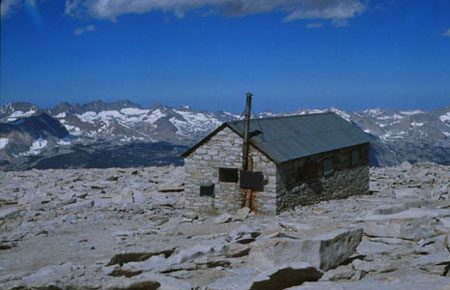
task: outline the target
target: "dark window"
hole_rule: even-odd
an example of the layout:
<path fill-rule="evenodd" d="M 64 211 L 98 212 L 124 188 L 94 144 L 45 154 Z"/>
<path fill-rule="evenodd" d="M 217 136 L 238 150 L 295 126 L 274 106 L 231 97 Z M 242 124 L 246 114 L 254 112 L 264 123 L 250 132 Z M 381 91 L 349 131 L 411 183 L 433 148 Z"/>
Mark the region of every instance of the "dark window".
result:
<path fill-rule="evenodd" d="M 355 149 L 352 151 L 351 158 L 351 167 L 356 166 L 360 164 L 360 151 L 359 149 Z"/>
<path fill-rule="evenodd" d="M 213 197 L 214 195 L 214 184 L 204 184 L 200 186 L 200 196 L 209 196 Z"/>
<path fill-rule="evenodd" d="M 241 178 L 240 179 L 240 187 L 246 189 L 251 189 L 255 191 L 263 191 L 264 189 L 264 176 L 261 172 L 257 172 L 247 171 L 241 170 L 240 173 Z"/>
<path fill-rule="evenodd" d="M 333 169 L 333 160 L 330 158 L 326 158 L 328 159 L 324 159 L 322 163 L 323 167 L 323 174 L 324 176 L 328 176 L 332 174 L 334 170 Z"/>
<path fill-rule="evenodd" d="M 219 168 L 219 180 L 220 182 L 224 182 L 237 183 L 238 181 L 238 169 L 236 168 Z"/>
<path fill-rule="evenodd" d="M 307 177 L 305 166 L 302 166 L 298 168 L 297 171 L 296 181 L 299 182 L 300 182 L 306 179 Z"/>
<path fill-rule="evenodd" d="M 306 164 L 306 173 L 307 179 L 312 180 L 312 179 L 316 179 L 318 176 L 318 166 L 316 162 L 311 161 Z"/>

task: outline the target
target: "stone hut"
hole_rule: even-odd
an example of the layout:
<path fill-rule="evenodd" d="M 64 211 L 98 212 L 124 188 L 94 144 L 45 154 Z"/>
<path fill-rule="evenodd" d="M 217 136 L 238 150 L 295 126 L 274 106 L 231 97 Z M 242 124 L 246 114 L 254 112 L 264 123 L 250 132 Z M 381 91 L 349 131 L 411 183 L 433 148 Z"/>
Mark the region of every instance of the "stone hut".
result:
<path fill-rule="evenodd" d="M 185 188 L 187 193 L 186 208 L 216 213 L 223 212 L 233 212 L 243 207 L 246 201 L 246 188 L 251 188 L 251 207 L 253 211 L 269 214 L 277 214 L 284 210 L 300 205 L 305 205 L 328 199 L 344 198 L 352 195 L 367 194 L 369 190 L 369 136 L 353 124 L 333 113 L 325 113 L 255 119 L 251 119 L 248 161 L 251 172 L 250 178 L 245 174 L 249 171 L 242 171 L 242 153 L 244 133 L 244 120 L 229 122 L 223 124 L 183 154 L 187 176 Z M 253 185 L 243 187 L 243 183 Z"/>

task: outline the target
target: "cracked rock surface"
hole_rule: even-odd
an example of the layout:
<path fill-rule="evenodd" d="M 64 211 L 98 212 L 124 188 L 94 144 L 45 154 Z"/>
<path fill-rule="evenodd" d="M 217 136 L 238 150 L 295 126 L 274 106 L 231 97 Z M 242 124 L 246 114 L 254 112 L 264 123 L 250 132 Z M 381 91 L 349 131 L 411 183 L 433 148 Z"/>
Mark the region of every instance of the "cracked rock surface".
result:
<path fill-rule="evenodd" d="M 370 188 L 371 194 L 324 202 L 287 211 L 277 216 L 266 216 L 250 213 L 246 210 L 217 216 L 209 216 L 184 209 L 184 167 L 170 167 L 46 170 L 34 170 L 19 172 L 0 172 L 0 289 L 273 289 L 450 289 L 450 167 L 430 163 L 412 164 L 404 163 L 398 167 L 371 168 Z"/>

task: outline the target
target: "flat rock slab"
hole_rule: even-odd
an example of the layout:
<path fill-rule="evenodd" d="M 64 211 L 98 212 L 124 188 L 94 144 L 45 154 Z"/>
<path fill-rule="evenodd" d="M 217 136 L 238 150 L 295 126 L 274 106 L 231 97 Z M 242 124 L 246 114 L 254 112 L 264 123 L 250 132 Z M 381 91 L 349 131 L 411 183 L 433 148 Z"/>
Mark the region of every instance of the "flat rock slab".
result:
<path fill-rule="evenodd" d="M 151 273 L 146 273 L 130 278 L 121 277 L 119 278 L 112 278 L 104 288 L 110 290 L 151 290 L 155 289 L 166 290 L 191 290 L 191 285 L 184 281 L 162 275 Z"/>
<path fill-rule="evenodd" d="M 441 216 L 450 216 L 450 210 L 446 209 L 433 209 L 413 208 L 409 208 L 409 209 L 402 211 L 390 214 L 371 214 L 359 220 L 362 221 L 369 221 L 392 220 L 404 220 L 422 218 L 431 218 Z"/>
<path fill-rule="evenodd" d="M 306 262 L 319 269 L 326 271 L 335 268 L 340 265 L 354 253 L 362 238 L 363 229 L 351 229 L 349 230 L 339 230 L 318 236 L 311 239 L 301 240 L 287 238 L 273 239 L 265 239 L 254 243 L 250 252 L 249 263 L 256 268 L 265 270 L 289 263 Z"/>
<path fill-rule="evenodd" d="M 11 287 L 11 288 L 18 287 L 18 288 L 27 286 L 33 289 L 64 289 L 72 285 L 77 285 L 79 282 L 73 279 L 82 274 L 80 267 L 69 262 L 59 265 L 53 265 L 47 266 L 31 274 L 24 277 L 15 285 L 11 285 L 6 287 L 7 289 Z"/>
<path fill-rule="evenodd" d="M 386 244 L 386 243 L 370 241 L 371 240 L 362 240 L 360 244 L 358 245 L 357 249 L 357 253 L 365 255 L 378 254 L 389 253 L 394 252 L 397 248 L 398 246 Z"/>
<path fill-rule="evenodd" d="M 21 209 L 14 207 L 10 208 L 0 210 L 0 220 L 16 218 L 15 217 L 19 216 Z"/>
<path fill-rule="evenodd" d="M 422 239 L 430 238 L 436 234 L 432 227 L 433 221 L 429 218 L 425 218 L 420 218 L 408 220 L 383 220 L 371 221 L 365 222 L 363 226 L 365 234 L 371 237 L 398 238 L 396 239 L 412 240 L 416 241 Z"/>
<path fill-rule="evenodd" d="M 229 277 L 221 278 L 210 284 L 208 284 L 206 289 L 211 290 L 239 290 L 248 289 L 249 285 L 249 281 L 255 277 L 255 275 L 251 274 L 246 274 L 244 275 L 235 276 Z"/>

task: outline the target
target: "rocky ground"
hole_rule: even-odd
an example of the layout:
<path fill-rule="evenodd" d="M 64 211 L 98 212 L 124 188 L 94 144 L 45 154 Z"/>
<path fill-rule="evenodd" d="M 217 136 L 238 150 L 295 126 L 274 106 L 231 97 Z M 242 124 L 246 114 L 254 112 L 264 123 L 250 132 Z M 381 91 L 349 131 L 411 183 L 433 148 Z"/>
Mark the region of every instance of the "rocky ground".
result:
<path fill-rule="evenodd" d="M 35 170 L 20 172 L 0 172 L 0 289 L 300 289 L 450 289 L 450 243 L 449 239 L 450 219 L 450 168 L 429 163 L 415 164 L 404 163 L 400 166 L 388 168 L 372 168 L 371 173 L 371 194 L 340 200 L 334 200 L 285 212 L 278 216 L 265 216 L 249 213 L 244 209 L 234 214 L 209 216 L 183 210 L 183 167 L 163 167 L 124 169 Z"/>

